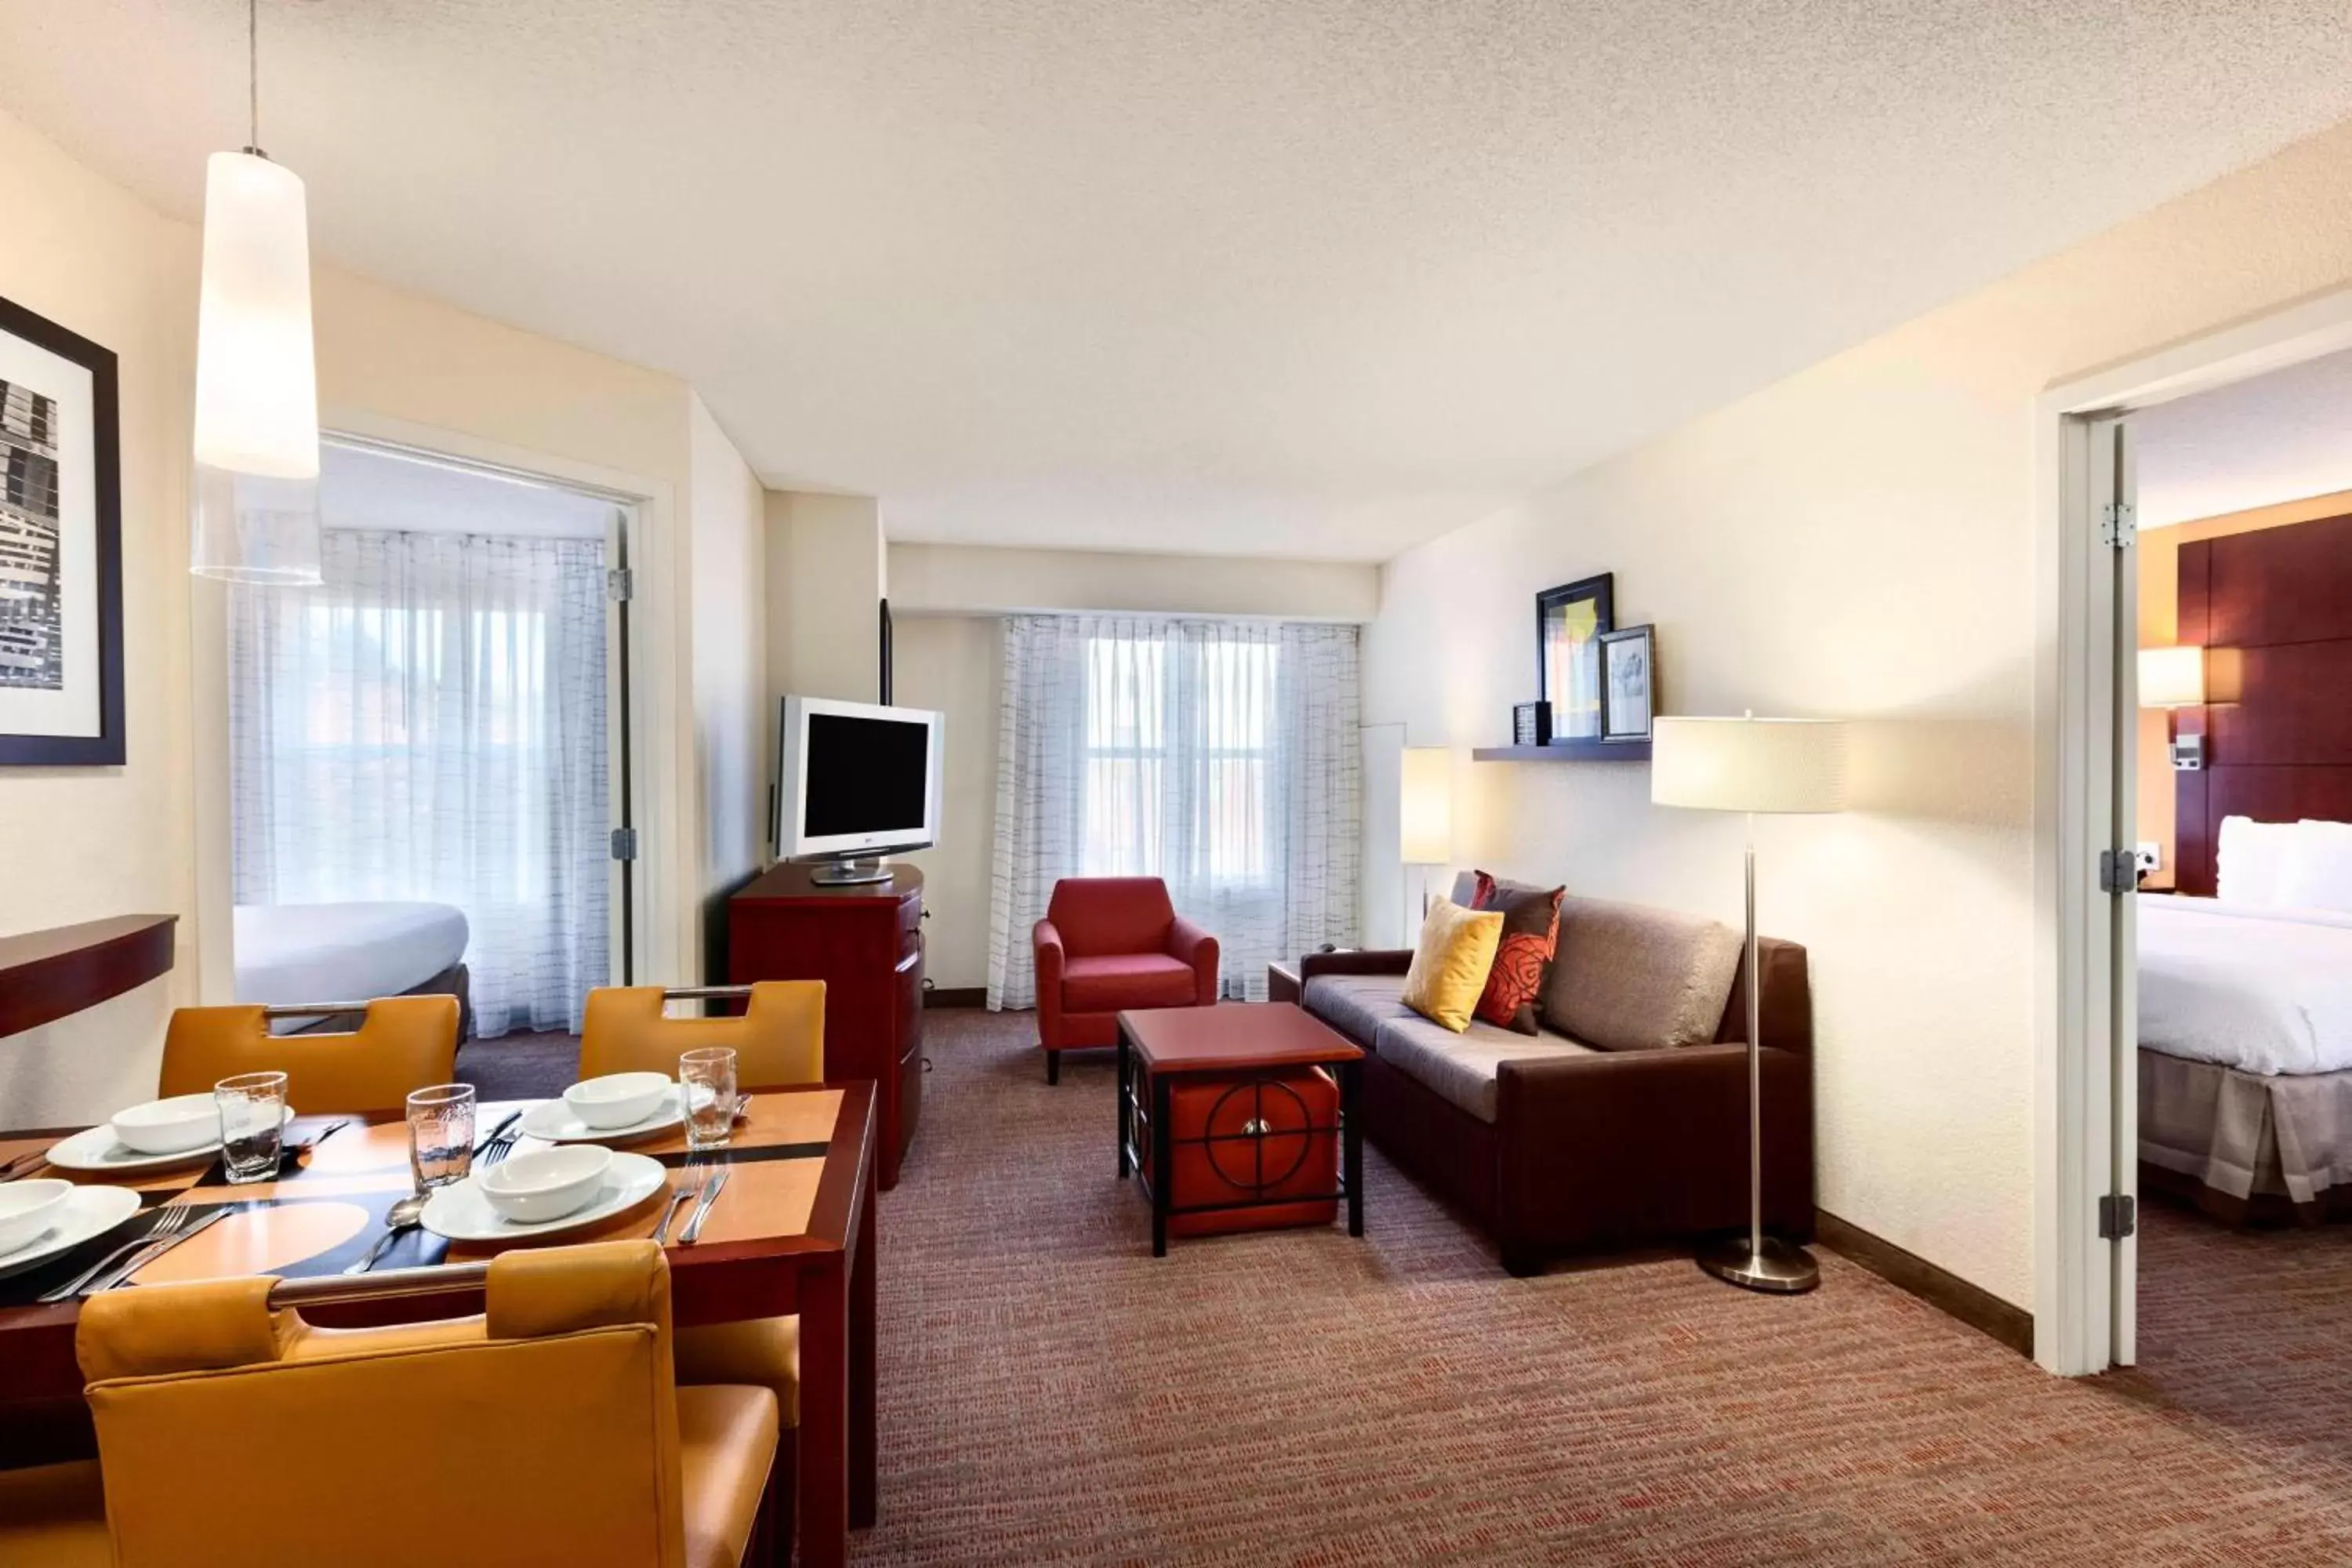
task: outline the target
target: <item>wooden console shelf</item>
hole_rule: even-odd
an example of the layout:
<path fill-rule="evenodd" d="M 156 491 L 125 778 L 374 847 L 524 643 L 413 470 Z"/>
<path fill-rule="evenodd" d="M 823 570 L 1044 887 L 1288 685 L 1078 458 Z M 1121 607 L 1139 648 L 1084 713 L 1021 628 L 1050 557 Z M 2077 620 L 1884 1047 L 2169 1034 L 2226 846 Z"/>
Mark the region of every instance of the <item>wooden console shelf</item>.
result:
<path fill-rule="evenodd" d="M 131 915 L 0 938 L 0 1036 L 14 1035 L 79 1012 L 166 973 L 173 964 L 175 915 Z"/>
<path fill-rule="evenodd" d="M 1502 746 L 1473 749 L 1474 762 L 1646 762 L 1652 757 L 1652 743 L 1648 741 L 1614 742 L 1588 740 L 1559 742 L 1542 746 Z"/>

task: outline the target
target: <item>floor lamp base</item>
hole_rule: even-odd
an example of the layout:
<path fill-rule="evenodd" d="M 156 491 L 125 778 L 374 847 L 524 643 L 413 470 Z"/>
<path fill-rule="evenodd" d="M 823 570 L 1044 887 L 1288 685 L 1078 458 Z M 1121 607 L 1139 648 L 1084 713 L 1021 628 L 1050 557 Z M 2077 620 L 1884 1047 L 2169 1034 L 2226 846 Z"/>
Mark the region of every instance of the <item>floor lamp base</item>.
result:
<path fill-rule="evenodd" d="M 1707 1246 L 1697 1254 L 1698 1266 L 1713 1276 L 1746 1289 L 1768 1293 L 1794 1294 L 1813 1290 L 1821 1280 L 1815 1259 L 1802 1247 L 1769 1236 L 1763 1237 L 1761 1253 L 1751 1255 L 1750 1237 L 1743 1235 Z"/>

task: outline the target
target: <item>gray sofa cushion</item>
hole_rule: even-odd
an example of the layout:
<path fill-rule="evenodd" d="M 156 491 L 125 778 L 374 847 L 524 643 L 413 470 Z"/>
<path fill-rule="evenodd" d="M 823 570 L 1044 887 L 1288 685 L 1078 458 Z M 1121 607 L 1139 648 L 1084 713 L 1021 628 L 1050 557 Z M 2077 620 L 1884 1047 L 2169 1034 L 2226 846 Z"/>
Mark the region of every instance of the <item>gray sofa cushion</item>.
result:
<path fill-rule="evenodd" d="M 1380 1025 L 1376 1045 L 1381 1059 L 1470 1114 L 1492 1124 L 1496 1119 L 1496 1081 L 1499 1066 L 1504 1060 L 1533 1060 L 1591 1055 L 1591 1047 L 1557 1035 L 1526 1036 L 1475 1020 L 1460 1035 L 1409 1012 Z"/>
<path fill-rule="evenodd" d="M 1307 981 L 1301 994 L 1301 1003 L 1307 1012 L 1349 1037 L 1355 1043 L 1368 1049 L 1374 1047 L 1379 1026 L 1393 1018 L 1417 1016 L 1400 1001 L 1405 976 L 1402 973 L 1390 974 L 1320 974 Z"/>
<path fill-rule="evenodd" d="M 1542 999 L 1542 1020 L 1547 1027 L 1603 1049 L 1619 1050 L 1677 1047 L 1713 1040 L 1730 992 L 1741 950 L 1741 935 L 1718 922 L 1655 908 L 1572 898 L 1562 900 L 1559 949 Z"/>

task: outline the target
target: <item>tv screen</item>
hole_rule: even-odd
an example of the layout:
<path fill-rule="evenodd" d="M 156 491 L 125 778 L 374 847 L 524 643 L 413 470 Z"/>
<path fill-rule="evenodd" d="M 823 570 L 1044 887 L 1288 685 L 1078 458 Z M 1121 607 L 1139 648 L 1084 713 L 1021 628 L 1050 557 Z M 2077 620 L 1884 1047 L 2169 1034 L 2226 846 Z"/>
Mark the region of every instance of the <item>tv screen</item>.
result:
<path fill-rule="evenodd" d="M 805 796 L 803 805 L 802 835 L 808 837 L 902 832 L 919 833 L 927 823 L 930 725 L 921 721 L 812 712 L 806 716 Z"/>

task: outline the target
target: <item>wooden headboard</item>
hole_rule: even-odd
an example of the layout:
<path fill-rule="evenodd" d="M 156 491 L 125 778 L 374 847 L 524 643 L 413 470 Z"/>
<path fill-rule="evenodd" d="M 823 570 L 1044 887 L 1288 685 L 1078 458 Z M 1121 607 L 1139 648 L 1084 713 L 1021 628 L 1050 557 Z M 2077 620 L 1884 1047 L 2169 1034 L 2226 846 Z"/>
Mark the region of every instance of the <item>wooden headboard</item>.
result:
<path fill-rule="evenodd" d="M 2182 893 L 2209 896 L 2215 892 L 2218 832 L 2222 818 L 2235 814 L 2262 821 L 2352 820 L 2352 515 L 2184 543 L 2179 552 L 2178 642 L 2209 648 L 2209 706 L 2176 715 L 2179 734 L 2205 734 L 2205 768 L 2176 773 L 2176 882 Z"/>

